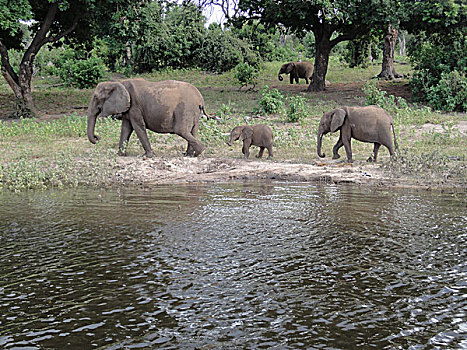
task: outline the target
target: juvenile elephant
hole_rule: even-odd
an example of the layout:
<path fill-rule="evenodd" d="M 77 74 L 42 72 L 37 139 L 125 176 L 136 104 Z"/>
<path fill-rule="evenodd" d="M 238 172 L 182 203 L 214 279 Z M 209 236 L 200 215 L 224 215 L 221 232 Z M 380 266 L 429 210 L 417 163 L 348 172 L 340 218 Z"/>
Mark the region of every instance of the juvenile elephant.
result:
<path fill-rule="evenodd" d="M 372 105 L 363 107 L 344 107 L 332 110 L 323 114 L 319 125 L 317 137 L 317 152 L 320 157 L 325 157 L 325 153 L 321 153 L 322 137 L 329 132 L 334 132 L 340 129 L 340 136 L 333 148 L 333 159 L 339 158 L 338 150 L 343 146 L 345 147 L 348 162 L 352 162 L 351 138 L 364 142 L 374 143 L 373 157 L 369 157 L 367 161 L 372 161 L 376 162 L 379 148 L 382 144 L 387 147 L 392 158 L 394 154 L 393 140 L 395 148 L 397 147 L 394 128 L 393 119 L 385 110 L 377 106 Z"/>
<path fill-rule="evenodd" d="M 313 76 L 314 67 L 312 63 L 305 61 L 300 62 L 290 62 L 282 65 L 278 74 L 278 78 L 281 82 L 283 79 L 281 74 L 290 74 L 290 84 L 293 84 L 294 79 L 297 84 L 299 83 L 299 78 L 304 78 L 309 85 L 309 80 Z"/>
<path fill-rule="evenodd" d="M 273 133 L 270 127 L 262 124 L 247 126 L 237 126 L 232 129 L 228 145 L 232 146 L 233 142 L 237 140 L 243 141 L 243 145 L 242 152 L 245 158 L 249 158 L 249 149 L 252 144 L 261 148 L 256 158 L 262 158 L 263 152 L 266 147 L 268 151 L 268 158 L 274 157 L 273 156 L 272 148 L 273 144 Z"/>
<path fill-rule="evenodd" d="M 187 140 L 188 144 L 185 154 L 189 156 L 199 156 L 206 147 L 196 138 L 199 126 L 199 119 L 202 113 L 206 114 L 204 107 L 204 100 L 197 88 L 188 83 L 172 80 L 157 82 L 150 82 L 143 79 L 129 79 L 118 82 L 102 82 L 97 85 L 87 111 L 87 135 L 90 142 L 94 144 L 100 139 L 94 134 L 96 119 L 99 114 L 104 117 L 110 115 L 121 114 L 122 123 L 118 155 L 124 155 L 124 143 L 128 141 L 133 131 L 135 131 L 145 151 L 145 156 L 154 157 L 148 138 L 146 129 L 160 133 L 169 133 L 176 134 Z"/>

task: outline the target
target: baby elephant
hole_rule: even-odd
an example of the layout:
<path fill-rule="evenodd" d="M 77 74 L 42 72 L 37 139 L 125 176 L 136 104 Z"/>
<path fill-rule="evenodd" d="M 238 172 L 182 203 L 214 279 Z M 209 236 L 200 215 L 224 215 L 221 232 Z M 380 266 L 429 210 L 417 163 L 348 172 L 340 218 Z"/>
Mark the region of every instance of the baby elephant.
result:
<path fill-rule="evenodd" d="M 307 85 L 308 84 L 313 75 L 314 67 L 313 63 L 305 61 L 300 62 L 291 62 L 283 64 L 280 69 L 278 74 L 278 78 L 281 82 L 284 78 L 280 74 L 290 74 L 290 84 L 293 84 L 294 80 L 299 85 L 299 78 L 305 79 Z"/>
<path fill-rule="evenodd" d="M 233 142 L 237 140 L 243 141 L 243 145 L 242 152 L 245 158 L 249 158 L 249 149 L 252 144 L 261 148 L 256 158 L 262 158 L 263 152 L 266 147 L 268 151 L 268 158 L 273 157 L 272 147 L 273 143 L 273 133 L 270 127 L 262 124 L 247 126 L 237 126 L 231 130 L 230 140 L 227 144 L 232 147 Z"/>
<path fill-rule="evenodd" d="M 374 143 L 373 156 L 366 160 L 376 162 L 379 148 L 382 144 L 387 147 L 392 158 L 394 154 L 394 145 L 397 149 L 393 119 L 385 110 L 376 105 L 361 107 L 343 107 L 324 113 L 319 123 L 317 138 L 317 152 L 320 157 L 325 157 L 325 153 L 321 153 L 322 136 L 330 132 L 340 131 L 339 139 L 333 148 L 333 159 L 339 158 L 338 150 L 344 145 L 348 162 L 352 162 L 351 138 L 364 142 Z"/>

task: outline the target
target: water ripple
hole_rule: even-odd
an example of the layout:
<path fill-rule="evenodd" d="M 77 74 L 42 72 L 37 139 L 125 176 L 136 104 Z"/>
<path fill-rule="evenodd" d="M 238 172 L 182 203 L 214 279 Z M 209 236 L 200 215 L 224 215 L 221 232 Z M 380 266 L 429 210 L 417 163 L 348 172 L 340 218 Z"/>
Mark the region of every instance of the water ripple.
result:
<path fill-rule="evenodd" d="M 266 185 L 236 185 L 153 188 L 142 191 L 95 192 L 91 191 L 38 193 L 25 195 L 1 193 L 0 218 L 0 314 L 0 346 L 6 348 L 94 348 L 117 349 L 146 348 L 286 349 L 309 348 L 466 348 L 467 270 L 466 202 L 462 197 L 334 186 L 270 184 Z"/>

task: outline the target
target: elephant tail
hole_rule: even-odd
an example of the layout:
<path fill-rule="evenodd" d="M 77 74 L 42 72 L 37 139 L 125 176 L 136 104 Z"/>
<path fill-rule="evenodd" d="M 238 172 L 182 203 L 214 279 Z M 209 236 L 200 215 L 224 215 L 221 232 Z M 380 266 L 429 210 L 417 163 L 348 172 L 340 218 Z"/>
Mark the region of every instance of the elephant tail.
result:
<path fill-rule="evenodd" d="M 206 117 L 208 119 L 212 119 L 217 121 L 219 122 L 222 120 L 219 117 L 207 114 L 207 113 L 203 105 L 199 105 L 200 113 L 203 118 L 203 116 Z"/>
<path fill-rule="evenodd" d="M 394 140 L 395 149 L 398 150 L 398 144 L 396 138 L 395 130 L 394 125 L 394 123 L 391 123 L 392 130 L 393 134 Z"/>

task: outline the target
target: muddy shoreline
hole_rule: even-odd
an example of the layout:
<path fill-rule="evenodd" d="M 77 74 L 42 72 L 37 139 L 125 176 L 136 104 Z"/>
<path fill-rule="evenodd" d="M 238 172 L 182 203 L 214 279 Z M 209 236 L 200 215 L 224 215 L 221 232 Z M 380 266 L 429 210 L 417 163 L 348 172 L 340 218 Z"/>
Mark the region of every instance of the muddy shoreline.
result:
<path fill-rule="evenodd" d="M 115 172 L 116 181 L 121 184 L 141 186 L 176 184 L 204 184 L 238 182 L 255 182 L 272 181 L 298 183 L 352 184 L 363 186 L 394 188 L 417 188 L 425 190 L 448 190 L 466 192 L 465 181 L 453 178 L 449 179 L 444 179 L 440 176 L 431 175 L 430 179 L 411 176 L 396 175 L 384 168 L 385 163 L 369 163 L 362 161 L 356 161 L 352 164 L 341 161 L 313 161 L 306 163 L 280 162 L 271 160 L 207 157 L 190 158 L 186 157 L 156 157 L 148 159 L 141 157 L 118 157 Z"/>

